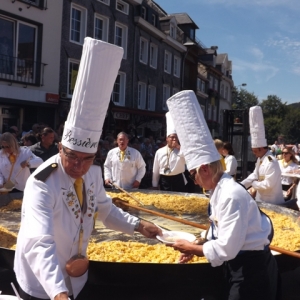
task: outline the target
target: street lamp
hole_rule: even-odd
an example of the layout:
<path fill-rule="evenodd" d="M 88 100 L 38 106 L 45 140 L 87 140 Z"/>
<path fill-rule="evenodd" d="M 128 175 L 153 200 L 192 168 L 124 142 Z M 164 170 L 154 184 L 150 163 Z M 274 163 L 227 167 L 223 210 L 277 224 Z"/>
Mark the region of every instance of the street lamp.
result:
<path fill-rule="evenodd" d="M 237 87 L 237 88 L 241 86 L 244 86 L 242 87 L 247 86 L 247 83 L 243 83 L 241 84 L 235 87 Z"/>

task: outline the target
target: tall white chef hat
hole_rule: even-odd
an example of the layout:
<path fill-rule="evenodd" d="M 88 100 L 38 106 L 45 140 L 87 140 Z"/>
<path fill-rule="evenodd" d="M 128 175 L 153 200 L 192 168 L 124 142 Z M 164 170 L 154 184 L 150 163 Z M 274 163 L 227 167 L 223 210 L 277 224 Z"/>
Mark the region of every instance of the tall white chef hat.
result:
<path fill-rule="evenodd" d="M 72 99 L 71 106 L 67 119 L 65 123 L 64 130 L 62 137 L 62 144 L 67 147 L 73 150 L 88 153 L 96 153 L 99 140 L 102 132 L 102 128 L 113 88 L 115 82 L 123 55 L 123 48 L 94 39 L 86 37 L 84 42 L 81 60 L 75 87 Z"/>
<path fill-rule="evenodd" d="M 267 146 L 267 142 L 265 138 L 265 134 L 264 121 L 261 107 L 259 106 L 255 106 L 250 108 L 249 113 L 250 134 L 251 136 L 251 147 L 254 148 L 266 147 Z"/>
<path fill-rule="evenodd" d="M 168 109 L 173 120 L 185 159 L 188 170 L 193 170 L 204 164 L 206 164 L 220 160 L 220 155 L 216 148 L 198 101 L 194 92 L 186 90 L 188 91 L 182 91 L 176 94 L 167 100 Z"/>
<path fill-rule="evenodd" d="M 167 112 L 166 115 L 166 123 L 167 129 L 166 127 L 167 135 L 168 136 L 172 134 L 177 134 L 176 132 L 174 123 L 171 116 L 169 112 Z"/>

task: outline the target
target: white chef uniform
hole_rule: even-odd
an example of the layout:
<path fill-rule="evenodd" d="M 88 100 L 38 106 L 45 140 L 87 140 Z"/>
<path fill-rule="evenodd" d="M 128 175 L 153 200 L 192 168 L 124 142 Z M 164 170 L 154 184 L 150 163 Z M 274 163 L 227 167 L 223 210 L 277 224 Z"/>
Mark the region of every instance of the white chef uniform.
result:
<path fill-rule="evenodd" d="M 269 150 L 262 158 L 258 158 L 253 173 L 241 182 L 247 189 L 251 186 L 257 191 L 256 196 L 256 200 L 273 204 L 280 204 L 284 203 L 284 201 L 281 184 L 281 171 L 277 160 L 272 156 Z"/>
<path fill-rule="evenodd" d="M 272 232 L 272 227 L 269 219 L 259 211 L 257 205 L 248 192 L 228 174 L 223 174 L 215 188 L 211 190 L 209 211 L 210 213 L 211 227 L 208 237 L 212 239 L 203 244 L 203 253 L 213 266 L 219 266 L 225 262 L 225 270 L 228 275 L 227 279 L 230 287 L 227 299 L 242 299 L 245 288 L 248 292 L 253 290 L 253 294 L 263 294 L 264 299 L 275 299 L 277 279 L 277 268 L 275 259 L 271 255 L 268 245 L 270 243 L 269 236 Z M 196 170 L 202 165 L 210 164 L 219 160 L 219 155 L 215 147 L 196 96 L 193 91 L 183 91 L 176 94 L 166 101 L 177 132 L 189 171 Z M 262 263 L 261 267 L 257 262 L 254 268 L 251 267 L 255 262 L 256 257 Z M 266 285 L 261 285 L 262 281 Z M 249 267 L 249 259 L 251 266 Z"/>
<path fill-rule="evenodd" d="M 87 279 L 87 272 L 80 277 L 69 277 L 65 269 L 66 262 L 74 255 L 78 253 L 78 241 L 81 217 L 80 206 L 73 184 L 74 180 L 66 174 L 61 164 L 59 153 L 42 164 L 28 180 L 25 190 L 23 201 L 21 227 L 18 236 L 14 267 L 18 283 L 25 292 L 37 298 L 52 298 L 59 293 L 68 290 L 75 298 L 84 285 Z M 122 231 L 128 234 L 133 234 L 134 228 L 137 218 L 130 215 L 115 207 L 105 192 L 103 185 L 99 184 L 102 180 L 101 168 L 92 165 L 88 172 L 83 176 L 85 187 L 85 194 L 87 205 L 87 210 L 83 217 L 83 249 L 82 254 L 86 256 L 86 250 L 94 223 L 93 218 L 96 207 L 98 207 L 98 218 L 109 228 Z M 33 177 L 54 162 L 58 165 L 45 182 L 37 180 Z"/>
<path fill-rule="evenodd" d="M 104 180 L 110 179 L 119 186 L 124 189 L 132 189 L 132 185 L 136 179 L 140 183 L 146 172 L 146 165 L 142 156 L 139 151 L 131 147 L 127 147 L 125 151 L 124 159 L 125 160 L 121 161 L 121 152 L 118 146 L 108 152 L 104 165 Z"/>
<path fill-rule="evenodd" d="M 28 161 L 30 168 L 36 168 L 43 163 L 43 160 L 32 153 L 30 149 L 26 147 L 20 147 L 20 151 L 16 159 L 10 179 L 10 181 L 14 183 L 17 190 L 24 191 L 25 186 L 27 180 L 30 175 L 30 171 L 28 167 L 22 168 L 20 164 L 25 161 Z M 7 154 L 0 151 L 0 185 L 3 185 L 8 179 L 11 169 L 12 165 Z"/>
<path fill-rule="evenodd" d="M 152 186 L 154 187 L 158 187 L 158 186 L 160 175 L 168 176 L 172 176 L 184 173 L 185 171 L 185 160 L 183 154 L 181 150 L 176 148 L 171 151 L 170 152 L 171 149 L 167 146 L 165 146 L 157 150 L 155 154 L 153 165 L 153 169 Z M 167 167 L 169 161 L 169 167 L 171 172 L 169 174 L 165 174 L 164 171 L 166 165 Z M 186 180 L 184 176 L 185 175 L 182 175 L 184 179 L 185 180 Z"/>
<path fill-rule="evenodd" d="M 67 275 L 65 268 L 66 263 L 73 255 L 78 254 L 79 234 L 82 218 L 83 240 L 83 254 L 85 254 L 89 238 L 93 227 L 95 211 L 98 207 L 98 217 L 109 228 L 123 231 L 132 235 L 134 228 L 134 224 L 138 219 L 122 212 L 112 204 L 111 199 L 107 197 L 104 190 L 100 167 L 91 165 L 86 174 L 82 176 L 84 182 L 83 205 L 81 209 L 74 186 L 75 179 L 70 177 L 65 171 L 60 156 L 65 158 L 65 167 L 74 163 L 63 149 L 62 153 L 52 157 L 41 165 L 29 178 L 24 192 L 21 228 L 18 236 L 14 268 L 18 282 L 22 290 L 31 296 L 44 299 L 49 297 L 53 299 L 59 293 L 66 292 L 76 297 L 86 282 L 87 272 L 80 277 L 72 278 Z M 113 87 L 123 56 L 123 49 L 105 42 L 87 37 L 84 42 L 81 60 L 70 109 L 64 128 L 62 139 L 62 147 L 69 148 L 68 153 L 76 151 L 92 156 L 96 153 Z M 77 164 L 76 167 L 84 173 Z"/>
<path fill-rule="evenodd" d="M 224 159 L 226 167 L 226 170 L 223 172 L 235 177 L 235 175 L 237 170 L 237 166 L 238 166 L 236 158 L 232 155 L 226 155 Z"/>

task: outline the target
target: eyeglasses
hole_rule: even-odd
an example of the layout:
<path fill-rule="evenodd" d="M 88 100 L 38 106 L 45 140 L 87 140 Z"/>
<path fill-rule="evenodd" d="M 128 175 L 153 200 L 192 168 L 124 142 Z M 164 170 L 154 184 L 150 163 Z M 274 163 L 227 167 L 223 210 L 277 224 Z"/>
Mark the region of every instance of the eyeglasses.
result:
<path fill-rule="evenodd" d="M 89 157 L 81 158 L 77 157 L 74 153 L 70 152 L 67 152 L 65 148 L 63 147 L 62 147 L 64 155 L 65 155 L 70 162 L 75 163 L 79 163 L 79 162 L 83 164 L 88 164 L 93 162 L 95 158 L 95 155 Z"/>
<path fill-rule="evenodd" d="M 189 175 L 189 178 L 194 182 L 195 182 L 196 172 L 197 174 L 196 170 L 194 173 Z"/>
<path fill-rule="evenodd" d="M 2 149 L 7 149 L 11 148 L 11 146 L 1 146 Z"/>

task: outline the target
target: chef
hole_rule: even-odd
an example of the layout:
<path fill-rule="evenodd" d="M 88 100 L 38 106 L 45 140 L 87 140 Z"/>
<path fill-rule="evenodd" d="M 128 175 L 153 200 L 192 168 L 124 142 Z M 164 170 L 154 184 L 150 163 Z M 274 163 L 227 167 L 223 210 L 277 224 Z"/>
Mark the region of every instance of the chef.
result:
<path fill-rule="evenodd" d="M 177 134 L 174 125 L 174 124 L 169 112 L 166 114 L 167 132 L 167 139 L 166 137 L 167 145 L 161 148 L 156 151 L 154 159 L 153 168 L 152 185 L 153 189 L 158 189 L 158 186 L 161 190 L 170 191 L 185 192 L 186 190 L 185 185 L 188 184 L 184 174 L 185 170 L 185 161 L 182 152 L 180 151 L 180 147 Z"/>
<path fill-rule="evenodd" d="M 252 152 L 258 158 L 253 173 L 241 182 L 247 189 L 252 187 L 249 191 L 256 200 L 273 204 L 283 204 L 284 200 L 281 185 L 281 172 L 279 164 L 277 160 L 268 149 L 267 142 L 265 137 L 264 121 L 261 106 L 255 106 L 250 108 L 249 114 L 249 118 L 251 141 Z"/>
<path fill-rule="evenodd" d="M 195 183 L 210 191 L 210 199 L 209 212 L 211 225 L 208 235 L 208 241 L 201 245 L 183 240 L 177 240 L 171 247 L 182 252 L 179 263 L 184 263 L 190 260 L 194 255 L 206 257 L 213 267 L 224 265 L 228 289 L 224 294 L 224 298 L 232 300 L 243 299 L 261 299 L 276 300 L 278 273 L 276 262 L 269 249 L 272 233 L 272 225 L 270 219 L 260 211 L 255 201 L 246 190 L 229 175 L 224 173 L 220 160 L 219 154 L 214 144 L 195 94 L 191 91 L 183 91 L 176 94 L 166 101 L 171 115 L 174 121 L 178 136 L 181 142 L 181 147 L 191 176 Z"/>
<path fill-rule="evenodd" d="M 108 185 L 113 182 L 122 188 L 127 189 L 134 189 L 139 187 L 141 181 L 145 174 L 146 170 L 146 165 L 144 160 L 142 156 L 139 151 L 133 148 L 128 146 L 129 140 L 128 135 L 124 132 L 120 132 L 117 136 L 117 142 L 118 146 L 108 152 L 106 159 L 104 163 L 104 174 L 105 184 Z"/>
<path fill-rule="evenodd" d="M 29 178 L 25 189 L 22 210 L 21 226 L 18 237 L 15 257 L 14 268 L 20 288 L 20 295 L 23 300 L 30 299 L 75 299 L 84 286 L 87 279 L 87 259 L 78 254 L 86 255 L 86 251 L 93 226 L 93 218 L 97 207 L 98 217 L 108 228 L 121 231 L 132 235 L 135 230 L 150 238 L 162 233 L 154 224 L 140 220 L 114 206 L 104 190 L 101 171 L 100 167 L 92 165 L 94 160 L 112 90 L 123 55 L 123 49 L 91 38 L 85 38 L 80 66 L 70 110 L 64 129 L 62 140 L 59 146 L 59 153 L 42 164 Z M 78 258 L 74 267 L 74 256 Z"/>

